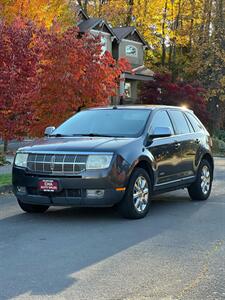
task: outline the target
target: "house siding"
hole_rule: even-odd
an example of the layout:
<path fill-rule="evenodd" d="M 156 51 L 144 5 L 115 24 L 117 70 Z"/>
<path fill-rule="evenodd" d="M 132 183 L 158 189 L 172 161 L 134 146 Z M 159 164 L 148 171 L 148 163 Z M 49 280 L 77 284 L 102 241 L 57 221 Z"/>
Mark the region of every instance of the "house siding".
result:
<path fill-rule="evenodd" d="M 126 40 L 122 40 L 119 45 L 119 58 L 123 57 L 127 57 L 126 58 L 130 64 L 134 67 L 140 66 L 144 64 L 144 52 L 143 45 L 132 41 Z M 127 45 L 131 45 L 136 47 L 138 51 L 137 57 L 127 56 L 126 53 L 126 46 L 129 46 Z"/>
<path fill-rule="evenodd" d="M 107 43 L 107 52 L 108 50 L 111 54 L 112 52 L 112 42 L 111 35 L 107 33 L 100 31 L 95 30 L 91 30 L 90 32 L 93 36 L 97 36 L 99 35 L 104 36 L 105 39 L 106 37 Z"/>

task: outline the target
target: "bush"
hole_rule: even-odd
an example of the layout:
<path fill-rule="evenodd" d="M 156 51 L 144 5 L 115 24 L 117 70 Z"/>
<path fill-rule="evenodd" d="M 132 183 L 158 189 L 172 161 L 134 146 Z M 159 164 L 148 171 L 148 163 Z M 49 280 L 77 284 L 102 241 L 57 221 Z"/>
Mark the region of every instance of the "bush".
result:
<path fill-rule="evenodd" d="M 219 138 L 217 139 L 221 140 L 225 142 L 225 130 L 217 129 L 214 134 L 216 138 Z"/>
<path fill-rule="evenodd" d="M 152 104 L 169 105 L 180 106 L 184 105 L 193 110 L 203 123 L 206 124 L 209 122 L 209 118 L 207 110 L 206 92 L 203 87 L 198 84 L 194 82 L 190 83 L 182 80 L 177 79 L 176 82 L 173 82 L 171 74 L 167 73 L 155 73 L 153 81 L 148 81 L 141 85 L 140 97 L 141 103 L 146 104 Z"/>
<path fill-rule="evenodd" d="M 5 157 L 3 153 L 0 153 L 0 166 L 5 165 L 7 162 Z"/>
<path fill-rule="evenodd" d="M 225 153 L 225 141 L 218 139 L 218 137 L 213 137 L 213 154 L 219 155 L 223 155 L 224 157 Z"/>

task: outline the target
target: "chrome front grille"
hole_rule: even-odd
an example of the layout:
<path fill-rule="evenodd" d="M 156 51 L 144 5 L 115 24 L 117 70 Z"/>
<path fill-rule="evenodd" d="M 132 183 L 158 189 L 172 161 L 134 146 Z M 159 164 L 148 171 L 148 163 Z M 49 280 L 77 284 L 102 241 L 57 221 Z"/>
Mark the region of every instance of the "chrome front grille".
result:
<path fill-rule="evenodd" d="M 38 173 L 59 175 L 68 174 L 77 174 L 82 172 L 86 170 L 86 164 L 88 155 L 78 154 L 50 154 L 34 153 L 30 153 L 28 156 L 27 169 L 33 173 Z"/>

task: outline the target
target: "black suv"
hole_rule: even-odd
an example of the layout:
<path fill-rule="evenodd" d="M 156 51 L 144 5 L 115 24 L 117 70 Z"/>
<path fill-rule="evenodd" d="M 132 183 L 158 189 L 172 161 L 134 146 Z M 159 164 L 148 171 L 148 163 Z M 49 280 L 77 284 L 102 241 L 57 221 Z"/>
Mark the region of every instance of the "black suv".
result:
<path fill-rule="evenodd" d="M 127 218 L 143 218 L 149 210 L 152 195 L 186 187 L 192 200 L 206 200 L 210 195 L 212 183 L 214 165 L 211 150 L 212 143 L 209 134 L 197 117 L 190 110 L 177 107 L 163 106 L 120 106 L 118 107 L 97 108 L 81 111 L 57 128 L 48 127 L 45 132 L 46 137 L 36 141 L 26 147 L 19 149 L 15 158 L 13 169 L 13 182 L 14 192 L 22 209 L 27 212 L 45 212 L 49 206 L 112 206 L 117 204 L 120 211 Z"/>

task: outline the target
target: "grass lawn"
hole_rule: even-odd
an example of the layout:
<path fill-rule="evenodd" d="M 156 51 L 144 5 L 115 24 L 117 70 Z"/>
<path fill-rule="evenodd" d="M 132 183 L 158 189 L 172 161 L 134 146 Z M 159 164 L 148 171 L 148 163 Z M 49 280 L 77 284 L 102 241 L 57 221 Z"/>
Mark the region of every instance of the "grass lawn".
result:
<path fill-rule="evenodd" d="M 11 184 L 12 178 L 11 174 L 3 174 L 5 175 L 0 175 L 0 186 L 6 185 L 10 185 Z"/>

